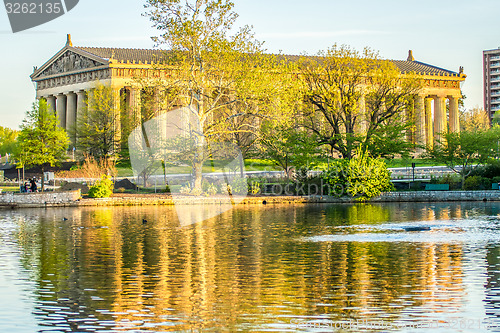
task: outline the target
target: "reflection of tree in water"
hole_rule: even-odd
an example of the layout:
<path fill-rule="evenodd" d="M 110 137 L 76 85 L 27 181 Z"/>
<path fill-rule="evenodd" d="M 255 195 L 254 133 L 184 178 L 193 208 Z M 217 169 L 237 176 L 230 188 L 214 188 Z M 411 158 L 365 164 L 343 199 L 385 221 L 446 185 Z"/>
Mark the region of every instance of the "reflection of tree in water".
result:
<path fill-rule="evenodd" d="M 38 318 L 44 325 L 81 331 L 119 329 L 131 329 L 173 331 L 222 327 L 231 330 L 251 330 L 266 324 L 290 323 L 290 316 L 306 316 L 321 315 L 334 320 L 385 315 L 388 321 L 396 320 L 408 311 L 423 315 L 428 312 L 451 313 L 460 309 L 463 301 L 462 245 L 383 242 L 309 242 L 300 240 L 305 236 L 327 234 L 341 221 L 363 224 L 373 221 L 384 223 L 395 221 L 428 220 L 437 216 L 456 217 L 468 210 L 462 205 L 353 205 L 331 206 L 244 206 L 207 221 L 186 227 L 180 227 L 176 219 L 174 207 L 91 208 L 47 214 L 20 231 L 25 262 L 36 272 Z M 185 209 L 202 209 L 200 205 Z M 68 217 L 69 221 L 62 221 L 62 216 Z"/>

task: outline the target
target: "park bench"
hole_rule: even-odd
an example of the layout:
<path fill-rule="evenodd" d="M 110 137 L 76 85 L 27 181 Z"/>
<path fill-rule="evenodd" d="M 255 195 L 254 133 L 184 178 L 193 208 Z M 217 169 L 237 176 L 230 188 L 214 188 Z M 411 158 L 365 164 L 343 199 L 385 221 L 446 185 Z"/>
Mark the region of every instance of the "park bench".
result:
<path fill-rule="evenodd" d="M 449 189 L 449 184 L 426 184 L 425 189 L 425 191 L 448 191 Z"/>

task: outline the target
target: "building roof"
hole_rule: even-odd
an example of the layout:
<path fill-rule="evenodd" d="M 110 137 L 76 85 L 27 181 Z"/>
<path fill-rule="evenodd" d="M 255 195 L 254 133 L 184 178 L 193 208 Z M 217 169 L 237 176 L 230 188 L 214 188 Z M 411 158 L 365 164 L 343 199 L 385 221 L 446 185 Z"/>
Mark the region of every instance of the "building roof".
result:
<path fill-rule="evenodd" d="M 418 74 L 428 75 L 449 76 L 455 76 L 459 77 L 461 73 L 459 73 L 441 68 L 424 63 L 415 60 L 411 61 L 405 60 L 407 61 L 401 60 L 389 60 L 395 65 L 397 66 L 402 73 L 414 72 Z"/>
<path fill-rule="evenodd" d="M 150 63 L 155 62 L 164 57 L 164 50 L 142 49 L 114 48 L 83 47 L 73 47 L 75 48 L 98 57 L 102 58 L 106 60 L 113 59 L 117 60 L 121 62 L 128 62 L 126 61 L 135 62 Z"/>
<path fill-rule="evenodd" d="M 123 62 L 140 62 L 150 64 L 153 62 L 157 62 L 164 57 L 164 50 L 142 49 L 114 48 L 84 47 L 74 47 L 80 50 L 101 58 L 105 60 L 114 59 Z M 414 72 L 421 75 L 452 76 L 460 77 L 460 73 L 459 73 L 414 60 L 389 60 L 403 73 Z M 285 56 L 293 61 L 294 59 L 298 59 L 298 56 Z"/>

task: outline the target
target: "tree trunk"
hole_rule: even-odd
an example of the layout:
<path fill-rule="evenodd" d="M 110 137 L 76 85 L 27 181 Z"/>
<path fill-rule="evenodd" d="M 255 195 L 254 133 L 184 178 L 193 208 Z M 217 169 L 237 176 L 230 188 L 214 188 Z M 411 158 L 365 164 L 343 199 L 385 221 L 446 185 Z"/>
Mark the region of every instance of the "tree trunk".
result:
<path fill-rule="evenodd" d="M 194 182 L 192 190 L 196 195 L 202 192 L 202 176 L 203 178 L 202 172 L 204 157 L 204 152 L 203 137 L 197 137 L 196 140 L 195 154 L 193 162 L 193 172 Z"/>
<path fill-rule="evenodd" d="M 44 190 L 44 168 L 42 165 L 41 170 L 41 191 L 43 194 Z"/>

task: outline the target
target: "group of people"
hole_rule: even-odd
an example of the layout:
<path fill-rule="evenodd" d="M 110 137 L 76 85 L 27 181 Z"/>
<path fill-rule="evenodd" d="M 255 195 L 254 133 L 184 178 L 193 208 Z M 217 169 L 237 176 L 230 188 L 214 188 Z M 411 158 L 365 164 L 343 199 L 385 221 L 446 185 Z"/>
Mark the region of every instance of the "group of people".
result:
<path fill-rule="evenodd" d="M 32 177 L 34 178 L 29 179 L 29 183 L 28 181 L 24 182 L 25 183 L 21 185 L 20 188 L 21 193 L 27 193 L 34 192 L 38 192 L 38 190 L 36 182 L 36 177 Z"/>

